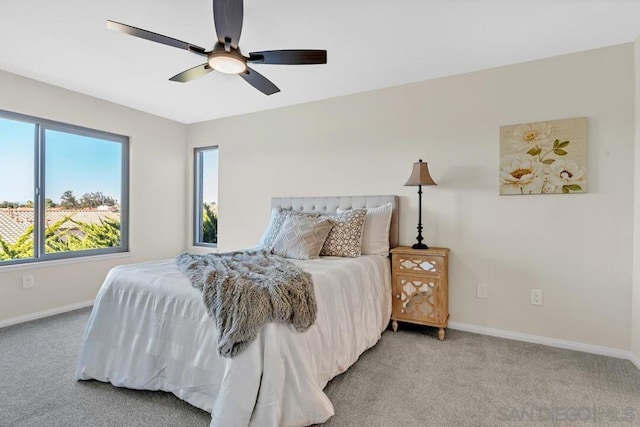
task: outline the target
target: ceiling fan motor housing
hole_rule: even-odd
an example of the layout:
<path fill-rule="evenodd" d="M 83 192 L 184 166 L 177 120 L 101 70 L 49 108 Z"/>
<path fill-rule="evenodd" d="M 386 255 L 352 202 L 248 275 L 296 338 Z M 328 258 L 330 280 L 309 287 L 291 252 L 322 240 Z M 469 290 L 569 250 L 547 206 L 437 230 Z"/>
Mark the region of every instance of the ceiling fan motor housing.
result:
<path fill-rule="evenodd" d="M 231 47 L 226 48 L 224 44 L 217 42 L 213 50 L 208 55 L 208 63 L 210 67 L 217 71 L 229 74 L 239 74 L 246 71 L 246 63 L 247 59 L 241 53 L 239 48 L 235 49 Z"/>

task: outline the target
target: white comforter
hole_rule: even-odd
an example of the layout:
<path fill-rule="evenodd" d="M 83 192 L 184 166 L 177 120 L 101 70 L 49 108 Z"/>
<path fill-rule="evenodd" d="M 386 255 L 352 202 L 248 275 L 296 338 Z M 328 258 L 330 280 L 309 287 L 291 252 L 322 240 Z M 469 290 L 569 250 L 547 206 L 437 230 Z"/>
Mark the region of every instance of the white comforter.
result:
<path fill-rule="evenodd" d="M 231 359 L 220 357 L 216 350 L 217 330 L 207 314 L 199 293 L 171 260 L 116 267 L 110 271 L 98 295 L 85 332 L 84 343 L 76 370 L 77 379 L 96 379 L 127 388 L 168 391 L 195 406 L 212 413 L 212 426 L 300 426 L 324 422 L 334 414 L 333 406 L 323 390 L 329 380 L 344 371 L 358 359 L 359 355 L 378 341 L 390 318 L 391 310 L 390 268 L 388 259 L 380 256 L 364 256 L 356 259 L 334 258 L 294 262 L 313 275 L 318 311 L 316 323 L 305 333 L 299 333 L 290 325 L 268 323 L 245 351 Z"/>

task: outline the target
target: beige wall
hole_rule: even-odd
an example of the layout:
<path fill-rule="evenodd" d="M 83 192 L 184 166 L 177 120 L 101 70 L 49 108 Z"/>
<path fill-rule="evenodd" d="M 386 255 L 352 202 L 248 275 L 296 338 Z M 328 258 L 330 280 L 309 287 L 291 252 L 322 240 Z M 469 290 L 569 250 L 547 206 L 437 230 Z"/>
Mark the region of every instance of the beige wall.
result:
<path fill-rule="evenodd" d="M 633 278 L 631 334 L 631 352 L 635 356 L 637 365 L 640 369 L 640 37 L 634 42 L 635 54 L 635 150 L 635 177 L 634 200 L 634 234 Z"/>
<path fill-rule="evenodd" d="M 85 262 L 75 261 L 42 265 L 0 267 L 0 321 L 89 301 L 94 298 L 110 267 L 119 264 L 171 257 L 184 248 L 183 225 L 187 214 L 184 207 L 187 202 L 185 191 L 186 183 L 186 126 L 164 119 L 76 93 L 4 72 L 0 72 L 0 109 L 130 136 L 130 238 L 131 256 L 123 258 L 103 258 Z M 26 274 L 33 274 L 35 281 L 35 288 L 22 290 L 22 277 Z"/>
<path fill-rule="evenodd" d="M 640 96 L 634 97 L 634 46 L 630 44 L 527 63 L 187 126 L 0 71 L 0 109 L 131 136 L 131 257 L 52 265 L 0 268 L 0 321 L 92 300 L 111 265 L 170 257 L 190 244 L 191 158 L 184 146 L 220 145 L 220 250 L 254 246 L 266 224 L 271 196 L 382 194 L 401 195 L 401 243 L 414 242 L 418 202 L 414 188 L 403 186 L 416 159 L 427 160 L 438 187 L 425 187 L 423 205 L 426 243 L 451 248 L 451 321 L 629 350 L 629 336 L 636 356 L 640 355 L 640 281 L 635 274 L 633 322 L 631 309 L 632 271 L 640 269 L 633 261 L 633 224 L 640 224 L 640 206 L 634 210 L 634 132 Z M 566 196 L 499 197 L 497 180 L 499 125 L 582 116 L 588 117 L 589 161 L 589 193 Z M 529 288 L 544 289 L 543 307 L 529 305 Z M 475 285 L 480 282 L 489 284 L 489 299 L 475 299 Z M 34 274 L 36 288 L 23 291 L 20 278 L 25 274 Z M 638 149 L 635 164 L 640 166 Z"/>
<path fill-rule="evenodd" d="M 629 350 L 632 257 L 634 141 L 633 44 L 629 44 L 338 98 L 188 126 L 189 146 L 219 145 L 220 250 L 254 246 L 267 222 L 271 196 L 394 194 L 401 195 L 401 244 L 413 243 L 417 218 L 417 189 L 403 186 L 415 160 L 424 159 L 439 187 L 425 187 L 423 198 L 426 243 L 451 248 L 450 289 L 452 321 Z M 535 196 L 498 196 L 499 134 L 500 125 L 584 116 L 588 117 L 588 194 Z M 544 306 L 531 306 L 529 301 L 531 287 L 544 290 Z M 489 299 L 474 298 L 478 282 L 489 284 Z"/>

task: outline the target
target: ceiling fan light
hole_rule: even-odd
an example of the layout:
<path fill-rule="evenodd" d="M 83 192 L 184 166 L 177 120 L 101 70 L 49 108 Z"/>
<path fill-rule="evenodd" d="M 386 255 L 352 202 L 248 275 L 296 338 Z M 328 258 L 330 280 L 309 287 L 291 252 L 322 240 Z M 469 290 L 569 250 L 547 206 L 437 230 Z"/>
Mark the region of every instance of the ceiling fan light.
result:
<path fill-rule="evenodd" d="M 223 73 L 230 74 L 238 74 L 243 73 L 246 69 L 246 64 L 239 59 L 232 56 L 220 55 L 210 57 L 209 61 L 209 65 L 215 70 Z"/>

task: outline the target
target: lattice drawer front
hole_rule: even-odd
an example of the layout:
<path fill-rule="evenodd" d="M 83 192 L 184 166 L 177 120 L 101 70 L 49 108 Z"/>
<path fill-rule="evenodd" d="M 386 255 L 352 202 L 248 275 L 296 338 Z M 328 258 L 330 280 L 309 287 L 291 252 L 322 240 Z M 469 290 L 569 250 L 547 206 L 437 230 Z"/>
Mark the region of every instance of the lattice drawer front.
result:
<path fill-rule="evenodd" d="M 440 262 L 438 258 L 429 257 L 407 256 L 400 256 L 398 260 L 398 265 L 400 270 L 406 270 L 422 272 L 428 272 L 436 274 L 440 274 Z"/>
<path fill-rule="evenodd" d="M 401 314 L 408 317 L 420 319 L 432 319 L 436 321 L 440 319 L 440 308 L 438 302 L 439 300 L 437 296 L 438 290 L 438 284 L 436 280 L 423 281 L 415 278 L 398 278 L 399 293 L 395 297 L 401 301 Z"/>

